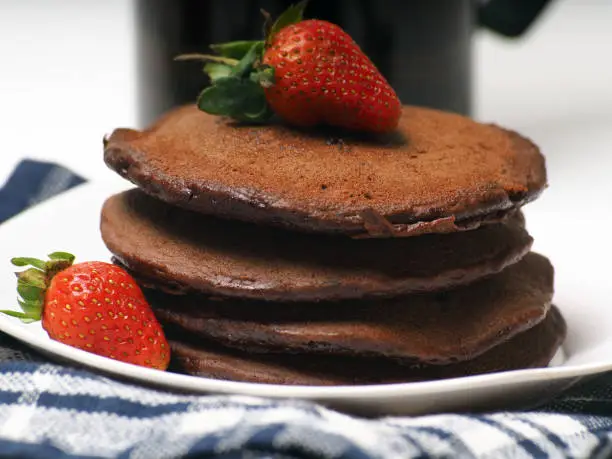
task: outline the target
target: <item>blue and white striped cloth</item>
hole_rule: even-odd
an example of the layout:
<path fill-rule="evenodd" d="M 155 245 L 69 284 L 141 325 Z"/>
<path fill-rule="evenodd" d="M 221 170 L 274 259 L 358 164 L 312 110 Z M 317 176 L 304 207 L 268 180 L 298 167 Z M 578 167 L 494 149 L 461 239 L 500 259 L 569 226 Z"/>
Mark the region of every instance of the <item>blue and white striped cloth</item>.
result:
<path fill-rule="evenodd" d="M 8 336 L 0 334 L 0 458 L 143 458 L 147 459 L 180 457 L 305 459 L 310 458 L 343 458 L 347 459 L 455 457 L 476 458 L 521 458 L 612 457 L 612 375 L 603 375 L 571 390 L 556 401 L 529 412 L 503 412 L 474 415 L 448 414 L 403 418 L 364 419 L 345 415 L 311 403 L 290 400 L 282 401 L 246 397 L 178 395 L 121 382 L 83 370 L 50 363 Z M 59 166 L 29 162 L 20 164 L 17 173 L 32 176 L 27 170 L 37 170 L 37 180 L 10 180 L 0 194 L 0 214 L 5 218 L 53 193 L 84 181 Z M 64 186 L 44 182 L 51 174 L 62 179 Z"/>

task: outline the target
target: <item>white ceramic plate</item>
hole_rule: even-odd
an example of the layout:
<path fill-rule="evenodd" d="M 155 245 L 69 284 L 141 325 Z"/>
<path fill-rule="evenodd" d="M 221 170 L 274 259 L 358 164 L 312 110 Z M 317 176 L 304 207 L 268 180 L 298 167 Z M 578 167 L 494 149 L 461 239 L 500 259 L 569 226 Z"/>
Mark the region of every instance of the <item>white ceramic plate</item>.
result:
<path fill-rule="evenodd" d="M 369 414 L 411 414 L 448 410 L 514 408 L 534 403 L 556 394 L 586 376 L 612 369 L 612 310 L 609 306 L 612 270 L 605 252 L 606 229 L 611 228 L 596 211 L 585 206 L 583 214 L 568 213 L 567 198 L 563 192 L 549 193 L 550 197 L 527 207 L 528 228 L 536 239 L 535 249 L 549 256 L 556 267 L 556 303 L 561 309 L 568 323 L 569 333 L 564 349 L 566 357 L 560 364 L 549 368 L 525 370 L 439 381 L 372 386 L 330 387 L 283 386 L 221 381 L 151 370 L 111 360 L 78 350 L 49 339 L 39 324 L 25 325 L 15 319 L 0 314 L 0 330 L 5 332 L 56 359 L 75 362 L 108 374 L 157 386 L 199 393 L 225 393 L 277 397 L 294 397 L 313 400 L 347 411 Z M 99 237 L 99 210 L 103 201 L 111 192 L 107 186 L 85 185 L 61 195 L 26 212 L 0 226 L 0 305 L 12 308 L 16 303 L 15 279 L 8 261 L 12 256 L 41 256 L 56 250 L 66 250 L 76 254 L 79 260 L 108 260 L 110 255 Z"/>

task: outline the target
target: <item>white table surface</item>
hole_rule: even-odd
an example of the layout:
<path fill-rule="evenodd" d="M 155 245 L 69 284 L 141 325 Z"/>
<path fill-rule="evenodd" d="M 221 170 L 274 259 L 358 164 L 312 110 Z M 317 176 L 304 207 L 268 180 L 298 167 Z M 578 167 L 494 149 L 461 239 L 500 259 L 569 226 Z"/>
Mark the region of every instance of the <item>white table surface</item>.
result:
<path fill-rule="evenodd" d="M 26 157 L 61 162 L 89 179 L 107 183 L 111 189 L 123 183 L 102 163 L 101 138 L 118 126 L 134 126 L 136 122 L 134 10 L 131 0 L 0 0 L 0 132 L 2 143 L 0 158 L 0 185 L 20 158 Z M 551 186 L 576 187 L 600 187 L 604 194 L 612 197 L 608 175 L 612 167 L 612 0 L 555 0 L 546 15 L 526 37 L 517 41 L 506 40 L 483 31 L 475 36 L 476 60 L 476 118 L 509 126 L 533 138 L 548 157 Z M 611 205 L 605 199 L 592 205 Z"/>

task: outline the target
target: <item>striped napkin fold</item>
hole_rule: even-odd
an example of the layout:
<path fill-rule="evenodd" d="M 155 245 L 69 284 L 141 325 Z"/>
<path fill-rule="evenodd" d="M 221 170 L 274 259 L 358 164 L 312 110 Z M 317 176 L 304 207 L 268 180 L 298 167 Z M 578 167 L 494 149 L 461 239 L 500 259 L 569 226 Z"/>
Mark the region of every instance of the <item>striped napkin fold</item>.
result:
<path fill-rule="evenodd" d="M 180 395 L 130 384 L 77 368 L 52 363 L 17 341 L 0 332 L 0 458 L 173 458 L 177 457 L 302 459 L 309 458 L 341 458 L 345 459 L 457 457 L 474 458 L 555 458 L 612 457 L 612 374 L 604 374 L 573 388 L 554 401 L 531 411 L 475 414 L 444 414 L 414 417 L 360 418 L 346 415 L 309 402 L 233 396 Z M 84 182 L 83 178 L 58 165 L 27 160 L 20 163 L 0 193 L 0 222 L 62 191 Z"/>

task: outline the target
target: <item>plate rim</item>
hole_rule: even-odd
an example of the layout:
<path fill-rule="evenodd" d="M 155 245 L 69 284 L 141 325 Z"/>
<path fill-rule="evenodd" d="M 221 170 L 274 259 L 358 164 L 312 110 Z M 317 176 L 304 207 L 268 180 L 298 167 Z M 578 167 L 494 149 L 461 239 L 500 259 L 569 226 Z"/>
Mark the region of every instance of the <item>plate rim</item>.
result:
<path fill-rule="evenodd" d="M 387 384 L 319 386 L 269 384 L 222 380 L 151 369 L 115 360 L 84 351 L 50 339 L 47 335 L 33 333 L 26 328 L 32 324 L 22 324 L 14 318 L 3 315 L 0 319 L 0 330 L 20 341 L 41 351 L 115 376 L 182 390 L 191 390 L 199 392 L 237 394 L 278 398 L 290 398 L 328 400 L 334 400 L 360 398 L 384 398 L 398 396 L 416 396 L 437 393 L 453 392 L 473 388 L 476 384 L 480 388 L 546 380 L 551 381 L 569 379 L 593 375 L 612 370 L 612 359 L 609 363 L 599 362 L 568 366 L 561 366 L 515 370 L 437 380 Z"/>

